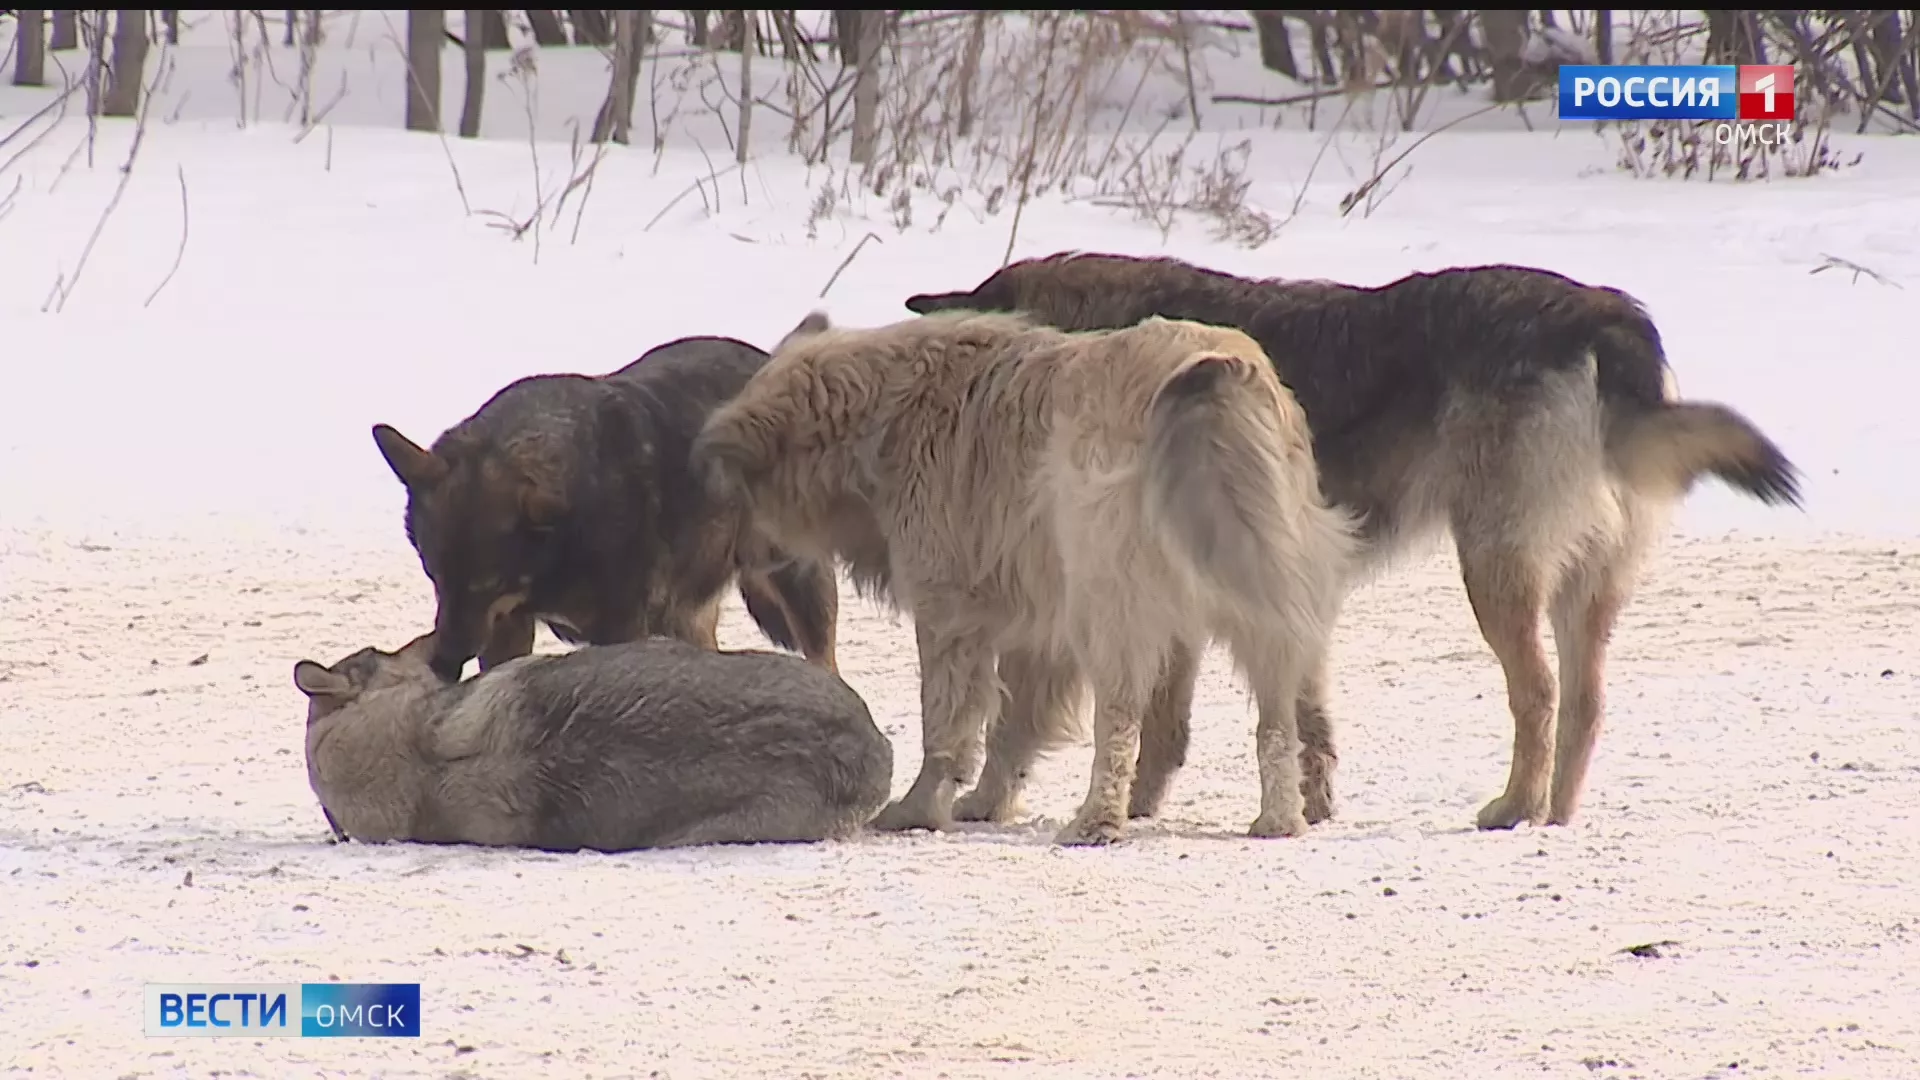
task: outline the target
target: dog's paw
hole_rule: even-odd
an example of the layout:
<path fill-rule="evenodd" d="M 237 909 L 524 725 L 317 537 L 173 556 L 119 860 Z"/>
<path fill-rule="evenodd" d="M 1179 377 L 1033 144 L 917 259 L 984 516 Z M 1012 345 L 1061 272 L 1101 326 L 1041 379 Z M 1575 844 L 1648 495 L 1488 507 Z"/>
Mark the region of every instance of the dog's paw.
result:
<path fill-rule="evenodd" d="M 1308 831 L 1308 818 L 1303 814 L 1271 814 L 1263 813 L 1255 819 L 1248 831 L 1248 835 L 1257 838 L 1285 838 L 1302 836 Z"/>
<path fill-rule="evenodd" d="M 963 822 L 987 822 L 1001 824 L 1009 823 L 1023 816 L 1026 811 L 1018 794 L 991 791 L 977 787 L 954 802 L 953 819 Z"/>
<path fill-rule="evenodd" d="M 1510 793 L 1504 793 L 1483 807 L 1476 819 L 1476 827 L 1481 830 L 1505 830 L 1513 828 L 1522 822 L 1538 825 L 1546 819 L 1545 799 L 1524 800 L 1516 798 Z"/>
<path fill-rule="evenodd" d="M 1062 846 L 1108 846 L 1119 842 L 1125 837 L 1122 823 L 1105 818 L 1095 819 L 1077 818 L 1056 834 L 1055 843 Z"/>
<path fill-rule="evenodd" d="M 1319 824 L 1331 819 L 1333 815 L 1334 805 L 1330 783 L 1323 779 L 1316 783 L 1311 780 L 1303 783 L 1304 814 L 1306 822 L 1310 825 Z"/>
<path fill-rule="evenodd" d="M 890 804 L 875 817 L 870 826 L 874 831 L 899 832 L 914 830 L 949 831 L 953 824 L 950 816 L 942 815 L 919 802 L 903 799 Z"/>

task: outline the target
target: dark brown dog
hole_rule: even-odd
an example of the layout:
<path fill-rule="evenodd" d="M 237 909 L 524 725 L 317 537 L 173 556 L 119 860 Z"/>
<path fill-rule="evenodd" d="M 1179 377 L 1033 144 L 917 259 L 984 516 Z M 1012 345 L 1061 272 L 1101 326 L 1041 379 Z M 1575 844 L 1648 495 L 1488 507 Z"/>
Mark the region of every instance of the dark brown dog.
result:
<path fill-rule="evenodd" d="M 714 649 L 722 592 L 735 577 L 749 613 L 771 640 L 833 671 L 838 595 L 831 566 L 788 557 L 753 531 L 741 509 L 716 502 L 687 467 L 687 450 L 708 414 L 740 389 L 768 358 L 765 352 L 735 339 L 699 337 L 663 344 L 627 367 L 606 376 L 542 375 L 517 380 L 424 450 L 387 424 L 372 429 L 379 450 L 408 491 L 406 532 L 436 590 L 433 667 L 446 678 L 457 678 L 466 661 L 478 655 L 483 670 L 531 651 L 536 620 L 567 642 L 606 645 L 662 634 Z"/>

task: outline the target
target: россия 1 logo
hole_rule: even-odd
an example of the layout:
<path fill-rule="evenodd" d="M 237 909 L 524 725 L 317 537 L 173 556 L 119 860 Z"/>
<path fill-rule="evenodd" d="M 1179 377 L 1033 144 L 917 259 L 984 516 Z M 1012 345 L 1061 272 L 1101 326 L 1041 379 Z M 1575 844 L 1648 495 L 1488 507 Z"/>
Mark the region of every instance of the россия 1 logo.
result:
<path fill-rule="evenodd" d="M 1795 115 L 1794 68 L 1789 65 L 1562 65 L 1559 70 L 1559 115 L 1562 120 L 1691 120 L 1792 121 Z"/>
<path fill-rule="evenodd" d="M 1728 133 L 1715 139 L 1722 143 L 1739 140 L 1745 132 L 1768 144 L 1787 140 L 1795 116 L 1795 69 L 1788 65 L 1564 65 L 1559 68 L 1558 109 L 1562 121 L 1722 121 Z"/>

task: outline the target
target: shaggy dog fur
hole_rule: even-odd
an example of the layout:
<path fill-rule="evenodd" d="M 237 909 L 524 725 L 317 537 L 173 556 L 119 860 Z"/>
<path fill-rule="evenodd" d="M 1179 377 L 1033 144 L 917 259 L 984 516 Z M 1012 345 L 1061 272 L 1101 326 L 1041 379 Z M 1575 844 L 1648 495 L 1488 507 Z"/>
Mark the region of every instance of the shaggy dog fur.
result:
<path fill-rule="evenodd" d="M 309 780 L 336 835 L 365 842 L 411 841 L 610 851 L 716 843 L 819 840 L 853 833 L 881 807 L 889 793 L 894 754 L 861 698 L 836 675 L 791 656 L 767 652 L 717 652 L 665 638 L 516 659 L 460 684 L 445 683 L 432 671 L 430 633 L 393 653 L 364 648 L 330 667 L 303 660 L 293 669 L 296 684 L 309 698 L 306 744 Z"/>
<path fill-rule="evenodd" d="M 1122 327 L 1154 315 L 1238 327 L 1260 342 L 1307 414 L 1324 491 L 1362 519 L 1365 570 L 1444 528 L 1452 534 L 1479 629 L 1504 669 L 1516 734 L 1508 788 L 1478 814 L 1482 829 L 1573 820 L 1601 722 L 1606 641 L 1671 510 L 1697 479 L 1709 474 L 1764 502 L 1799 505 L 1796 469 L 1777 446 L 1738 413 L 1720 404 L 1679 401 L 1657 329 L 1641 305 L 1628 295 L 1536 269 L 1492 265 L 1416 274 L 1378 288 L 1240 278 L 1169 259 L 1069 253 L 1010 264 L 970 291 L 910 297 L 908 309 L 923 314 L 961 310 L 1016 311 L 1069 331 Z M 1037 751 L 1071 736 L 1074 726 L 1047 685 L 1008 677 L 1013 702 L 992 741 L 980 786 L 961 805 L 963 816 L 1001 818 L 1015 812 L 1019 785 Z M 1151 815 L 1170 775 L 1184 760 L 1196 657 L 1180 652 L 1157 687 L 1143 745 L 1133 813 Z M 1324 672 L 1315 672 L 1299 705 L 1302 739 L 1329 769 L 1334 755 Z M 1555 678 L 1539 636 L 1543 609 L 1554 627 L 1559 658 L 1558 719 Z M 1308 794 L 1310 819 L 1331 814 L 1331 790 Z"/>
<path fill-rule="evenodd" d="M 1070 698 L 1089 683 L 1094 691 L 1095 757 L 1087 799 L 1059 842 L 1107 843 L 1122 835 L 1147 695 L 1170 652 L 1225 641 L 1246 670 L 1260 712 L 1256 746 L 1262 789 L 1255 836 L 1292 836 L 1305 830 L 1294 706 L 1302 680 L 1319 667 L 1353 541 L 1345 518 L 1323 504 L 1302 415 L 1257 344 L 1242 332 L 1156 318 L 1107 334 L 1065 334 L 1007 314 L 934 317 L 875 329 L 835 330 L 816 312 L 795 330 L 739 395 L 716 411 L 695 443 L 694 459 L 718 492 L 743 498 L 758 525 L 777 543 L 804 556 L 842 558 L 856 584 L 913 615 L 921 666 L 924 765 L 909 791 L 875 820 L 876 828 L 945 828 L 951 824 L 954 794 L 978 766 L 981 732 L 997 706 L 996 654 L 1018 650 L 1035 680 Z"/>

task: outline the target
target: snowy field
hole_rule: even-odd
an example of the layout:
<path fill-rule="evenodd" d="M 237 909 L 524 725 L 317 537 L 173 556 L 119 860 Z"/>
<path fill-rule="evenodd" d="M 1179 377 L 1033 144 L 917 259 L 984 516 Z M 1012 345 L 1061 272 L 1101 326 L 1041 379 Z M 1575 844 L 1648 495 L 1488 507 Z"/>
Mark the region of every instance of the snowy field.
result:
<path fill-rule="evenodd" d="M 1920 433 L 1913 331 L 1920 287 L 1920 143 L 1834 136 L 1859 165 L 1814 179 L 1741 184 L 1632 179 L 1591 127 L 1492 115 L 1432 137 L 1370 214 L 1337 206 L 1371 172 L 1373 134 L 1333 140 L 1243 107 L 1209 106 L 1208 124 L 1251 144 L 1249 203 L 1290 221 L 1257 250 L 1215 240 L 1197 219 L 1163 233 L 1093 199 L 1038 198 L 1021 216 L 1014 257 L 1071 249 L 1174 254 L 1230 271 L 1380 283 L 1412 271 L 1498 260 L 1538 265 L 1636 293 L 1657 318 L 1686 396 L 1729 402 L 1775 437 L 1806 473 L 1806 512 L 1766 508 L 1707 484 L 1689 500 L 1614 638 L 1607 728 L 1575 827 L 1478 834 L 1472 815 L 1504 782 L 1512 734 L 1503 685 L 1443 549 L 1356 592 L 1336 639 L 1339 816 L 1298 841 L 1245 839 L 1257 800 L 1250 709 L 1217 655 L 1202 678 L 1192 754 L 1161 817 L 1112 850 L 1058 850 L 1048 841 L 1084 793 L 1088 747 L 1042 762 L 1021 824 L 810 846 L 564 856 L 430 847 L 333 845 L 306 780 L 294 661 L 401 643 L 430 624 L 433 596 L 401 531 L 402 494 L 367 432 L 387 421 L 424 443 L 519 375 L 608 371 L 681 334 L 730 334 L 768 347 L 813 306 L 851 325 L 904 319 L 907 294 L 968 287 L 1001 264 L 1013 221 L 964 195 L 943 221 L 855 191 L 818 213 L 826 171 L 792 161 L 771 118 L 739 172 L 712 117 L 681 120 L 657 156 L 645 121 L 632 148 L 610 147 L 575 231 L 575 202 L 516 240 L 503 230 L 568 179 L 568 120 L 592 120 L 607 66 L 591 49 L 546 50 L 532 110 L 496 77 L 482 140 L 403 133 L 395 11 L 325 48 L 316 84 L 350 90 L 304 134 L 273 83 L 243 124 L 217 22 L 174 52 L 129 174 L 130 121 L 83 122 L 38 123 L 0 147 L 0 1040 L 0 1074 L 42 1077 L 1351 1077 L 1356 1079 L 1920 1077 Z M 143 982 L 421 982 L 420 1040 L 148 1040 L 141 1032 Z M 901 790 L 920 761 L 911 626 L 848 596 L 841 623 L 841 667 L 895 743 Z M 1 138 L 55 95 L 0 87 Z M 1216 89 L 1280 81 L 1217 57 Z M 763 644 L 732 600 L 722 643 Z M 462 97 L 459 53 L 445 56 L 448 127 Z M 1831 254 L 1885 278 L 1812 271 Z"/>

